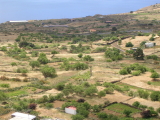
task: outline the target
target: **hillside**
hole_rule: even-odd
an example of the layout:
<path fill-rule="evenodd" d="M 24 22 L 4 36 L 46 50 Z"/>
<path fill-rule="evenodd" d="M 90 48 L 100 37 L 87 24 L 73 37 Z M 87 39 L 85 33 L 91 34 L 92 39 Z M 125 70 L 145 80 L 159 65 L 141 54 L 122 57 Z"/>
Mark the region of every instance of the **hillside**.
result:
<path fill-rule="evenodd" d="M 101 15 L 87 16 L 82 18 L 66 19 L 36 20 L 29 21 L 25 23 L 19 22 L 8 22 L 0 24 L 0 120 L 6 120 L 11 119 L 12 113 L 17 112 L 28 114 L 35 115 L 37 120 L 105 120 L 159 120 L 160 116 L 160 41 L 160 26 L 158 13 L 156 13 L 159 4 L 156 4 L 157 7 L 151 6 L 130 13 L 111 15 Z M 76 115 L 68 114 L 65 108 L 70 109 L 70 111 L 76 111 Z"/>

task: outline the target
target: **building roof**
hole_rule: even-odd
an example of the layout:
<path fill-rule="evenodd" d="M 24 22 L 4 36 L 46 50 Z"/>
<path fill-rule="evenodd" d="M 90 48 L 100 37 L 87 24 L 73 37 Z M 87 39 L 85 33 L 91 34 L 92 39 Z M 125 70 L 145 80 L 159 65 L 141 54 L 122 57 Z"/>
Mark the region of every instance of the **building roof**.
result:
<path fill-rule="evenodd" d="M 68 107 L 67 108 L 74 110 L 76 110 L 76 107 L 72 106 Z"/>
<path fill-rule="evenodd" d="M 16 116 L 14 117 L 15 119 L 10 119 L 10 120 L 20 120 L 20 119 L 18 119 L 18 118 L 21 118 L 21 120 L 31 120 L 37 117 L 33 115 L 30 115 L 30 114 L 24 114 L 24 113 L 16 112 L 11 115 L 11 116 Z M 17 118 L 17 119 L 16 119 Z M 23 119 L 22 119 L 23 118 Z"/>

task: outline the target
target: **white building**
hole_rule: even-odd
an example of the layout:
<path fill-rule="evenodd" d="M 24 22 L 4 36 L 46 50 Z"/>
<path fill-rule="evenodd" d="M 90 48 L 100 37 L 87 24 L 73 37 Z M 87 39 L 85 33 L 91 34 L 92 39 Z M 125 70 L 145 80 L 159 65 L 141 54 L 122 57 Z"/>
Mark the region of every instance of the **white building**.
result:
<path fill-rule="evenodd" d="M 76 109 L 76 107 L 71 106 L 66 108 L 65 107 L 65 111 L 66 113 L 76 115 L 77 114 Z"/>
<path fill-rule="evenodd" d="M 12 118 L 8 120 L 35 120 L 36 116 L 28 114 L 20 113 L 21 112 L 16 112 L 12 114 L 11 116 Z"/>
<path fill-rule="evenodd" d="M 155 43 L 151 42 L 147 42 L 149 43 L 145 43 L 145 47 L 148 48 L 156 46 L 155 45 Z"/>
<path fill-rule="evenodd" d="M 11 23 L 16 23 L 25 22 L 29 22 L 26 20 L 20 20 L 18 21 L 8 21 Z"/>

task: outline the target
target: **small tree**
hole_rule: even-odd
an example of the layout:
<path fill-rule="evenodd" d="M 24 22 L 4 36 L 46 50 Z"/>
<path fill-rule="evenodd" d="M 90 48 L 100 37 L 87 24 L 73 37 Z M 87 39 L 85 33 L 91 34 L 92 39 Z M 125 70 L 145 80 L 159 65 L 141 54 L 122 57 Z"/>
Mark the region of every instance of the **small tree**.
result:
<path fill-rule="evenodd" d="M 46 56 L 47 55 L 43 53 L 42 52 L 37 60 L 38 61 L 42 64 L 47 64 L 49 61 Z"/>
<path fill-rule="evenodd" d="M 13 66 L 17 66 L 17 63 L 13 62 L 10 64 Z"/>
<path fill-rule="evenodd" d="M 42 66 L 41 71 L 45 78 L 50 77 L 56 77 L 57 76 L 55 68 L 51 67 L 50 67 L 47 65 L 43 67 Z"/>
<path fill-rule="evenodd" d="M 123 112 L 124 115 L 125 113 L 126 117 L 129 117 L 132 112 L 133 111 L 127 110 L 125 109 Z"/>
<path fill-rule="evenodd" d="M 137 49 L 133 54 L 134 59 L 139 60 L 143 60 L 144 58 L 144 54 L 142 49 L 141 48 L 137 48 Z"/>
<path fill-rule="evenodd" d="M 127 42 L 125 46 L 128 47 L 133 47 L 134 45 L 130 42 L 128 42 L 128 44 Z"/>
<path fill-rule="evenodd" d="M 76 114 L 78 115 L 74 115 L 70 118 L 72 118 L 72 120 L 84 120 L 84 117 L 82 115 Z"/>
<path fill-rule="evenodd" d="M 156 80 L 156 78 L 159 78 L 159 74 L 157 72 L 153 72 L 150 77 L 154 79 L 152 80 Z"/>
<path fill-rule="evenodd" d="M 77 55 L 79 56 L 77 57 L 82 58 L 83 54 L 81 53 Z"/>
<path fill-rule="evenodd" d="M 101 91 L 99 92 L 98 93 L 98 97 L 100 97 L 100 98 L 105 96 L 106 94 L 106 92 L 105 91 Z"/>
<path fill-rule="evenodd" d="M 36 67 L 40 67 L 40 62 L 38 61 L 30 61 L 29 65 L 33 68 L 32 69 Z"/>

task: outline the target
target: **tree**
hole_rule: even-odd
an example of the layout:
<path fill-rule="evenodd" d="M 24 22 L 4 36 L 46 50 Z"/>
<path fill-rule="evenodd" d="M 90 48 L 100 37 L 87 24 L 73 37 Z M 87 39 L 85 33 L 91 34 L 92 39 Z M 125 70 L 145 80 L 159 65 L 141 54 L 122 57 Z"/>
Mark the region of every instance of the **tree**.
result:
<path fill-rule="evenodd" d="M 90 55 L 87 55 L 83 57 L 83 60 L 86 61 L 94 61 L 94 57 L 93 59 Z"/>
<path fill-rule="evenodd" d="M 40 67 L 40 62 L 38 61 L 30 61 L 29 65 L 33 68 L 32 69 L 36 67 Z"/>
<path fill-rule="evenodd" d="M 127 110 L 125 109 L 123 112 L 124 115 L 125 113 L 126 117 L 129 117 L 132 112 L 133 111 Z"/>
<path fill-rule="evenodd" d="M 147 118 L 151 117 L 151 113 L 150 110 L 147 110 L 143 111 L 140 113 L 143 118 Z"/>
<path fill-rule="evenodd" d="M 77 55 L 79 56 L 77 57 L 82 58 L 83 54 L 81 53 Z"/>
<path fill-rule="evenodd" d="M 153 72 L 150 77 L 154 79 L 152 80 L 156 80 L 156 78 L 159 78 L 159 74 L 157 72 Z"/>
<path fill-rule="evenodd" d="M 55 68 L 51 67 L 50 67 L 47 65 L 45 65 L 45 66 L 41 68 L 41 71 L 45 78 L 49 77 L 53 77 L 52 78 L 57 76 Z"/>
<path fill-rule="evenodd" d="M 76 114 L 78 115 L 74 115 L 70 118 L 72 118 L 72 120 L 84 120 L 84 117 L 82 115 Z"/>
<path fill-rule="evenodd" d="M 128 47 L 133 47 L 134 45 L 130 42 L 128 42 L 128 44 L 127 42 L 125 46 Z"/>
<path fill-rule="evenodd" d="M 40 53 L 40 55 L 38 59 L 36 60 L 38 61 L 42 64 L 47 64 L 49 61 L 47 58 L 45 53 Z"/>
<path fill-rule="evenodd" d="M 143 60 L 144 58 L 144 54 L 142 49 L 141 48 L 137 48 L 137 49 L 133 54 L 134 59 L 139 60 Z"/>
<path fill-rule="evenodd" d="M 151 100 L 154 101 L 160 101 L 160 91 L 153 91 L 150 96 Z"/>
<path fill-rule="evenodd" d="M 117 31 L 117 28 L 116 27 L 112 27 L 112 31 Z"/>
<path fill-rule="evenodd" d="M 106 94 L 106 92 L 105 91 L 102 91 L 98 92 L 98 95 L 100 98 L 105 96 Z"/>

